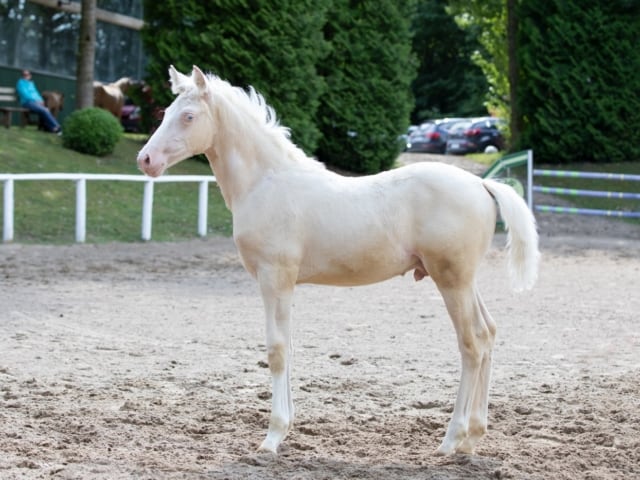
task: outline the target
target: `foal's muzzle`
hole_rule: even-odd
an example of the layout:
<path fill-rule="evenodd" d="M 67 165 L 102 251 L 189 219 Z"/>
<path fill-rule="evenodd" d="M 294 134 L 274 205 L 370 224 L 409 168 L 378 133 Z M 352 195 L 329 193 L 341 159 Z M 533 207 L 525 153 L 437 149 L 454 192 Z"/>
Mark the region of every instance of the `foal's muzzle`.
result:
<path fill-rule="evenodd" d="M 143 153 L 138 156 L 137 162 L 139 169 L 147 175 L 153 177 L 157 177 L 161 175 L 164 170 L 164 166 L 161 164 L 157 165 L 153 165 L 151 157 L 148 153 Z"/>

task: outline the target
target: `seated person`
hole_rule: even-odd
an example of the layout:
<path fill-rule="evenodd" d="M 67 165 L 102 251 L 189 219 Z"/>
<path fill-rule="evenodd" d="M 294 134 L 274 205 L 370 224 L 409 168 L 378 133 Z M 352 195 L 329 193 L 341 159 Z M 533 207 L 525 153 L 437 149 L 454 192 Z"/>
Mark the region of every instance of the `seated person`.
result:
<path fill-rule="evenodd" d="M 21 105 L 29 110 L 38 114 L 47 131 L 55 133 L 61 132 L 61 126 L 45 105 L 42 97 L 31 78 L 31 73 L 27 70 L 22 71 L 22 78 L 19 79 L 16 85 L 16 91 Z"/>

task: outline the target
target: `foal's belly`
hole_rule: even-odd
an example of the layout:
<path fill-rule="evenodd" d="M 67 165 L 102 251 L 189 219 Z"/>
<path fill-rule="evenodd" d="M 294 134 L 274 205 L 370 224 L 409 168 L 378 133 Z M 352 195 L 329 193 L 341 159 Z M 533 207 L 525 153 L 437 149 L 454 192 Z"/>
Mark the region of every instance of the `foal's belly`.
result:
<path fill-rule="evenodd" d="M 409 254 L 401 254 L 381 256 L 377 251 L 372 253 L 345 257 L 318 259 L 306 259 L 300 267 L 297 283 L 307 283 L 342 286 L 351 286 L 364 285 L 383 281 L 398 275 L 402 275 L 411 270 L 422 268 L 422 264 L 417 257 Z"/>

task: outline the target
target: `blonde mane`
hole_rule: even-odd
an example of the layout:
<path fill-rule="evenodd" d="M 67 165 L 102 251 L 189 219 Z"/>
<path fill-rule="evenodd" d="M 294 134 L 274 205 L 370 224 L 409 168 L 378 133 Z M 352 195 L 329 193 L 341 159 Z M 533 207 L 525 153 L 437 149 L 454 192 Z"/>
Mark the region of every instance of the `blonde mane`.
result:
<path fill-rule="evenodd" d="M 248 90 L 239 87 L 233 86 L 228 82 L 212 74 L 206 76 L 212 106 L 225 130 L 233 135 L 255 135 L 255 127 L 259 128 L 272 140 L 274 145 L 283 150 L 286 154 L 281 160 L 292 159 L 298 162 L 303 162 L 324 168 L 324 164 L 311 159 L 296 145 L 290 140 L 291 134 L 289 128 L 281 125 L 274 108 L 268 105 L 263 95 L 258 92 L 253 86 L 249 86 Z M 248 143 L 235 141 L 235 145 Z M 247 122 L 248 118 L 252 122 Z"/>

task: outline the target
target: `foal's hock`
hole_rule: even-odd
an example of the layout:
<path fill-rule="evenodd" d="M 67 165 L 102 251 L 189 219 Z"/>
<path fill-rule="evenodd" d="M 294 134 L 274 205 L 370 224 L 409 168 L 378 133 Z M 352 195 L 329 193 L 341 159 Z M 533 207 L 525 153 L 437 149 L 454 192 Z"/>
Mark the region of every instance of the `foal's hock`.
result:
<path fill-rule="evenodd" d="M 344 177 L 325 169 L 321 163 L 309 158 L 289 140 L 288 130 L 279 125 L 274 112 L 252 88 L 247 92 L 195 67 L 189 77 L 170 67 L 171 89 L 178 96 L 166 111 L 162 123 L 140 152 L 137 159 L 140 169 L 150 176 L 160 176 L 167 168 L 195 154 L 206 154 L 227 206 L 233 214 L 233 235 L 243 266 L 258 281 L 265 308 L 268 358 L 272 381 L 272 407 L 268 432 L 259 449 L 275 453 L 294 422 L 294 408 L 290 384 L 291 360 L 291 307 L 294 288 L 299 283 L 359 285 L 377 282 L 412 271 L 417 281 L 429 275 L 441 293 L 457 334 L 461 360 L 461 381 L 452 417 L 438 453 L 471 452 L 487 428 L 488 392 L 496 326 L 481 297 L 476 284 L 476 273 L 493 237 L 498 209 L 508 229 L 509 273 L 515 289 L 531 288 L 536 280 L 539 255 L 535 219 L 523 200 L 509 186 L 483 179 L 455 167 L 437 163 L 418 163 L 367 177 Z"/>

